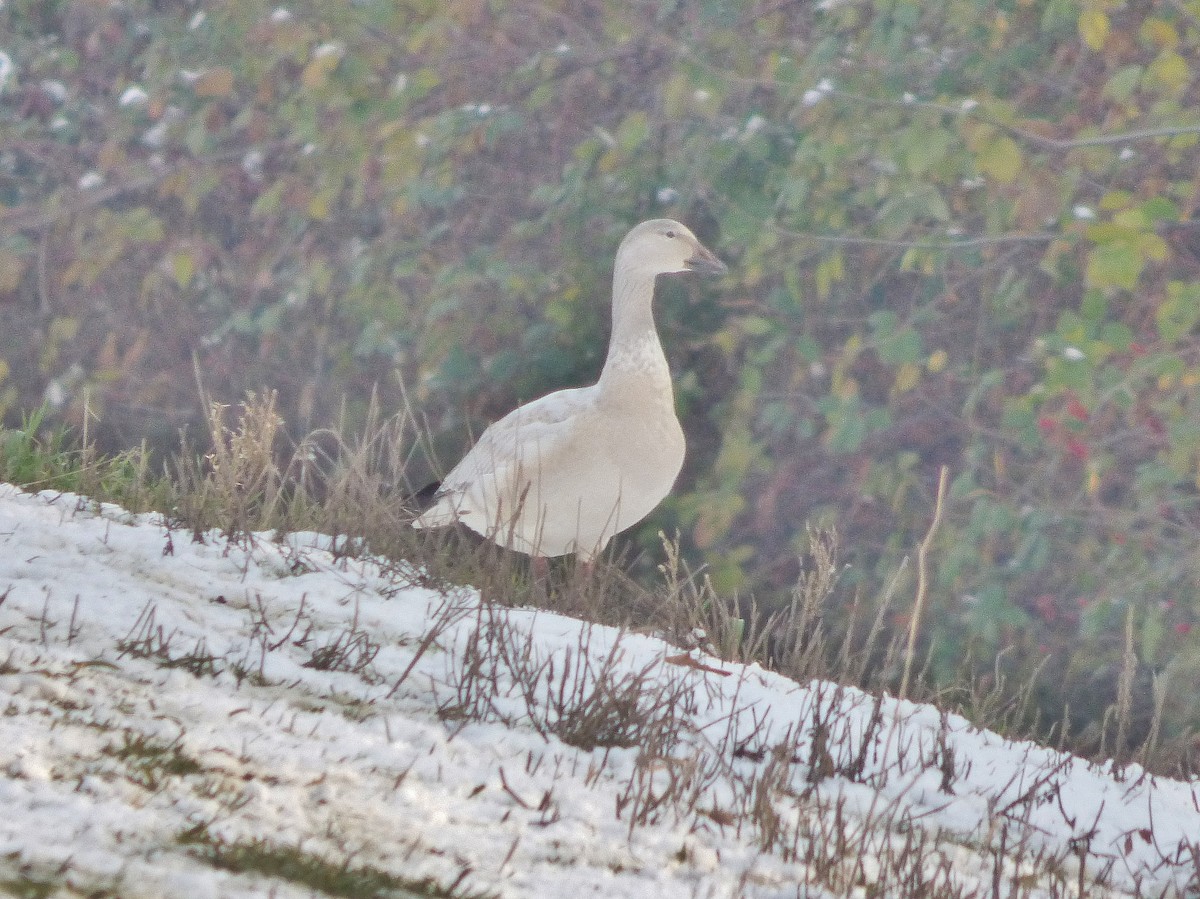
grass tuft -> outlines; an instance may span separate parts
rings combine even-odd
[[[0,895],[11,896],[17,899],[47,899],[60,891],[63,885],[52,881],[22,876],[16,878],[0,880]]]
[[[194,856],[219,869],[241,874],[255,874],[300,885],[323,895],[353,899],[394,895],[424,897],[432,899],[484,899],[486,894],[468,891],[462,888],[472,871],[465,867],[455,882],[447,886],[429,878],[409,879],[369,866],[352,866],[348,860],[340,863],[296,847],[276,846],[261,840],[227,842],[211,834],[205,825],[197,825],[178,835],[177,842],[189,848]]]
[[[166,745],[143,734],[126,733],[120,746],[113,747],[108,753],[115,759],[126,762],[131,772],[130,779],[149,790],[154,791],[160,789],[165,779],[175,777],[185,777],[202,773],[204,769],[197,761],[183,753],[177,740]]]

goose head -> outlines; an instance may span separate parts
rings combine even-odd
[[[726,265],[704,246],[685,225],[670,219],[653,219],[637,225],[626,235],[617,251],[616,270],[652,276],[680,272],[694,272],[717,275],[727,271]]]

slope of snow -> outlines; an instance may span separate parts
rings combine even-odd
[[[991,894],[993,884],[1025,877],[1026,895],[1069,895],[1076,881],[1102,873],[1117,894],[1200,896],[1200,785],[1109,770],[1027,743],[1012,743],[931,707],[896,702],[817,682],[801,685],[760,669],[680,653],[658,640],[535,611],[491,608],[466,587],[445,595],[423,587],[411,568],[334,559],[321,535],[262,536],[242,546],[168,531],[159,515],[137,516],[63,495],[29,495],[0,484],[0,884],[23,878],[81,895],[102,889],[125,896],[307,896],[313,889],[296,880],[214,863],[208,847],[266,846],[458,891],[503,896],[677,897],[843,895],[883,881],[915,845],[928,882]],[[571,696],[634,706],[639,713],[604,725],[588,718]]]

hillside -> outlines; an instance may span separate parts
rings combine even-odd
[[[625,633],[543,611],[496,607],[468,587],[434,590],[410,566],[335,554],[319,534],[259,535],[237,543],[170,530],[160,514],[135,515],[72,495],[30,494],[0,485],[0,809],[0,894],[19,896],[462,896],[749,897],[1189,896],[1200,886],[1200,786],[1089,763],[1030,743],[1010,742],[933,707],[880,698],[820,681],[799,684],[763,670],[679,650],[648,634]]]

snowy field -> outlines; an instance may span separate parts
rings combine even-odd
[[[0,894],[183,897],[324,895],[321,876],[359,878],[360,895],[445,895],[523,897],[775,897],[864,895],[981,895],[1089,895],[1200,896],[1200,786],[1096,766],[1026,743],[1012,743],[928,706],[883,700],[823,683],[798,684],[759,669],[681,653],[649,635],[628,634],[543,612],[490,608],[469,588],[439,594],[404,567],[333,558],[320,535],[263,536],[236,546],[167,529],[158,515],[138,516],[59,495],[29,495],[0,484]]]

